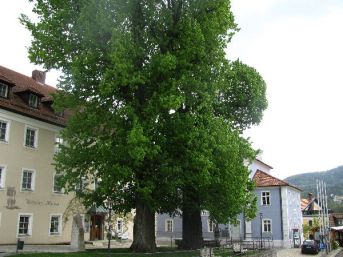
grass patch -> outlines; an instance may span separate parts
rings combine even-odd
[[[198,250],[190,251],[183,251],[168,247],[161,247],[157,249],[157,253],[133,253],[127,248],[117,248],[111,249],[110,254],[107,249],[93,249],[87,250],[83,252],[63,253],[21,253],[17,255],[13,255],[11,256],[32,257],[92,257],[196,257],[200,256],[200,252]],[[222,257],[227,257],[234,256],[233,251],[226,249],[225,250],[219,249],[215,249],[214,252],[215,256]],[[249,251],[243,256],[251,256],[255,255],[257,251]]]

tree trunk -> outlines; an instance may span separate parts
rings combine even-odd
[[[198,249],[202,248],[203,241],[202,234],[202,228],[201,213],[199,201],[199,198],[197,194],[188,190],[185,192],[184,190],[184,199],[182,214],[182,249]]]
[[[155,213],[149,209],[149,207],[143,202],[138,200],[136,204],[136,214],[134,220],[133,237],[133,241],[130,249],[135,252],[153,252],[156,250],[155,229]]]

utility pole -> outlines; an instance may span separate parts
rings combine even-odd
[[[324,219],[325,207],[323,199],[323,184],[322,182],[324,181],[319,181],[320,194],[321,208],[321,216],[322,232],[322,242],[324,247],[325,244],[325,221]]]
[[[327,196],[326,183],[324,183],[324,188],[325,192],[324,190],[325,200],[325,205],[326,213],[325,212],[326,219],[326,223],[327,239],[327,249],[328,251],[326,252],[331,251],[330,238],[330,227],[329,218],[328,209]]]
[[[321,241],[322,228],[321,223],[321,212],[320,195],[319,182],[320,181],[316,180],[317,194],[317,199],[319,208],[320,207],[318,211],[318,215],[319,227],[319,240]]]
[[[328,212],[327,197],[326,184],[325,182],[321,180],[317,180],[316,183],[317,189],[318,205],[320,206],[318,216],[320,228],[320,236],[321,246],[325,246],[327,254],[329,252],[330,248],[330,232],[329,219]]]

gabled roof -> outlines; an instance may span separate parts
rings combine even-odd
[[[302,190],[294,186],[283,180],[277,178],[267,173],[260,170],[257,170],[253,178],[254,183],[255,181],[256,187],[265,187],[284,186],[288,186],[300,191],[302,191]]]
[[[307,206],[311,203],[310,202],[308,199],[304,198],[302,199],[301,200],[301,210],[303,210],[307,207],[309,207]]]
[[[322,209],[318,203],[318,202],[316,198],[310,199],[305,198],[301,199],[301,210],[304,211],[318,211]]]
[[[32,78],[19,73],[4,67],[0,65],[0,80],[4,82],[13,88],[11,89],[8,98],[0,98],[0,108],[17,113],[49,123],[61,126],[65,126],[67,118],[69,117],[69,113],[66,110],[64,117],[62,117],[55,113],[51,107],[51,101],[45,101],[48,99],[52,99],[51,96],[52,93],[56,92],[57,89],[48,85],[44,84],[38,82]],[[28,105],[20,95],[21,92],[32,92],[42,97],[42,102],[38,108],[33,108]]]
[[[261,160],[257,158],[255,160],[266,166],[271,169],[273,169],[273,167],[267,164]]]
[[[343,218],[343,213],[330,213],[329,215],[329,219],[330,227],[333,227],[339,225],[338,223],[337,225],[337,220],[342,220]]]
[[[330,215],[335,218],[342,219],[343,219],[343,213],[331,213]]]
[[[93,205],[88,211],[87,213],[92,214],[103,214],[103,215],[108,213],[108,209],[107,209],[103,206],[99,206]]]

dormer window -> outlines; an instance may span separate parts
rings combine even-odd
[[[7,98],[8,96],[8,85],[4,84],[5,83],[0,82],[0,97]]]
[[[38,107],[38,96],[34,94],[29,94],[29,106],[36,108]]]

